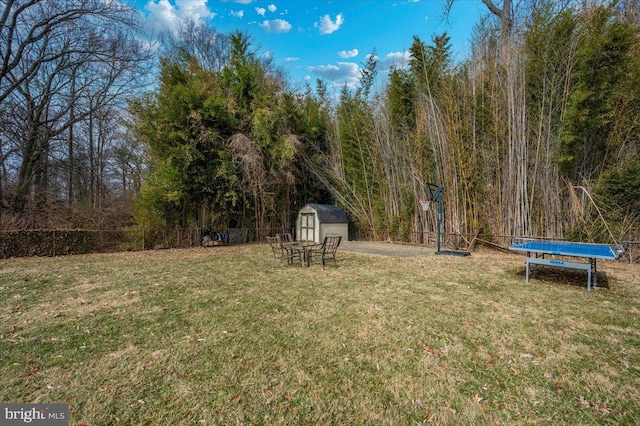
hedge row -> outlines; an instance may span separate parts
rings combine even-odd
[[[125,231],[101,231],[76,229],[78,230],[28,230],[4,231],[0,232],[0,258],[31,256],[52,256],[114,251],[121,249],[130,237]]]
[[[26,230],[0,231],[0,258],[38,256],[54,256],[132,250],[140,250],[170,248],[185,248],[200,245],[201,230],[197,229],[121,230],[94,230],[76,229],[74,230]],[[235,244],[247,243],[247,229],[234,229],[227,229],[228,243]]]

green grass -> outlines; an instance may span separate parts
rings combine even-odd
[[[640,424],[640,266],[603,262],[598,266],[607,273],[608,288],[585,292],[585,274],[568,272],[540,274],[527,285],[523,277],[524,257],[481,251],[467,258],[440,256],[392,258],[338,252],[339,266],[301,268],[274,260],[267,245],[1,260],[0,269],[0,402],[58,402],[70,404],[71,424],[426,424]]]

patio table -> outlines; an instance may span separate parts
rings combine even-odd
[[[314,241],[295,241],[284,244],[287,248],[292,250],[296,250],[302,253],[303,257],[302,258],[305,263],[309,268],[311,261],[311,251],[315,248],[321,247],[323,243],[319,243]]]

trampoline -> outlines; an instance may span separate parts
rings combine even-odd
[[[616,260],[624,251],[623,245],[615,244],[611,245],[607,244],[585,243],[516,238],[508,249],[526,253],[526,282],[529,282],[530,269],[530,265],[536,265],[551,266],[584,270],[588,272],[587,290],[590,291],[593,283],[594,288],[597,284],[597,268],[596,264],[598,259],[605,260]],[[554,256],[586,258],[589,262],[577,262],[565,260]],[[544,256],[552,256],[550,259]]]

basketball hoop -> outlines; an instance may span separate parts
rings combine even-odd
[[[441,250],[442,242],[442,237],[441,230],[444,213],[443,192],[444,192],[443,188],[435,184],[427,183],[425,185],[425,197],[420,199],[420,203],[424,211],[428,210],[430,201],[435,201],[437,205],[437,249],[436,254],[441,254],[463,256],[469,255],[470,253],[462,251]]]
[[[420,205],[423,211],[428,211],[429,209],[430,203],[431,201],[424,197],[421,197],[419,200]]]

